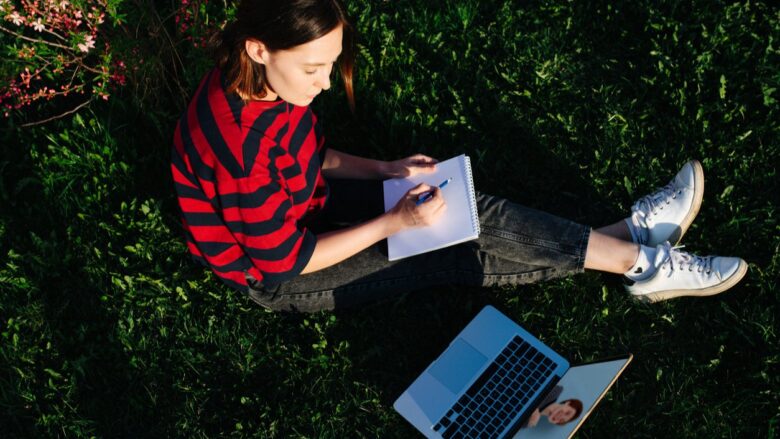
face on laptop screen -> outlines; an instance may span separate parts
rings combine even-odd
[[[579,366],[571,367],[551,392],[542,401],[524,427],[520,429],[514,439],[562,439],[569,438],[582,423],[630,360],[628,357],[620,359]]]

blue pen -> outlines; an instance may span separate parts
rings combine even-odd
[[[432,191],[426,193],[421,197],[417,200],[416,205],[419,205],[425,202],[433,196],[433,192]],[[452,178],[448,178],[448,179],[442,182],[438,187],[442,190],[451,180],[452,182]]]

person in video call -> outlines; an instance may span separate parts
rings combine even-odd
[[[321,93],[330,89],[333,66],[337,66],[350,106],[354,110],[353,71],[355,52],[354,31],[339,0],[242,0],[232,21],[213,38],[215,66],[205,75],[174,130],[171,168],[188,248],[194,258],[212,270],[219,279],[268,309],[306,312],[356,306],[439,285],[517,285],[571,275],[587,269],[625,275],[629,296],[650,303],[681,296],[706,296],[720,293],[734,286],[746,274],[747,263],[739,257],[697,256],[675,248],[700,209],[704,185],[702,165],[694,160],[684,164],[668,184],[636,201],[625,217],[612,224],[596,229],[479,192],[477,198],[481,234],[476,240],[390,263],[382,245],[386,237],[411,228],[434,226],[447,210],[440,188],[424,184],[412,188],[390,211],[384,211],[381,179],[429,174],[438,161],[421,153],[389,162],[360,157],[337,150],[338,139],[325,142],[320,122],[309,105]],[[429,200],[418,204],[417,200],[429,193]]]
[[[559,426],[564,425],[578,418],[582,412],[583,408],[582,402],[577,399],[568,399],[558,403],[557,400],[563,390],[563,387],[556,385],[550,393],[545,397],[537,408],[532,413],[524,427],[535,427],[543,415],[551,423]]]

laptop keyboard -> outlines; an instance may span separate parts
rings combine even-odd
[[[433,428],[446,439],[455,438],[474,438],[495,437],[506,428],[519,411],[545,382],[555,368],[555,363],[518,336],[515,336],[490,365],[449,411]]]

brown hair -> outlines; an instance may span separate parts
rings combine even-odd
[[[561,404],[567,404],[571,407],[575,409],[575,413],[573,417],[568,421],[564,423],[558,425],[564,425],[578,418],[583,410],[583,405],[581,401],[577,399],[568,399],[561,402]]]
[[[214,57],[218,67],[224,72],[226,79],[226,92],[231,93],[236,92],[244,98],[257,96],[261,98],[265,96],[267,83],[264,66],[253,61],[246,52],[245,43],[246,39],[255,39],[260,41],[271,51],[286,50],[322,37],[340,25],[343,30],[342,52],[338,61],[339,71],[344,84],[350,107],[354,112],[353,70],[354,66],[354,31],[347,18],[345,9],[339,0],[242,0],[237,8],[235,20],[213,36],[211,42]]]

